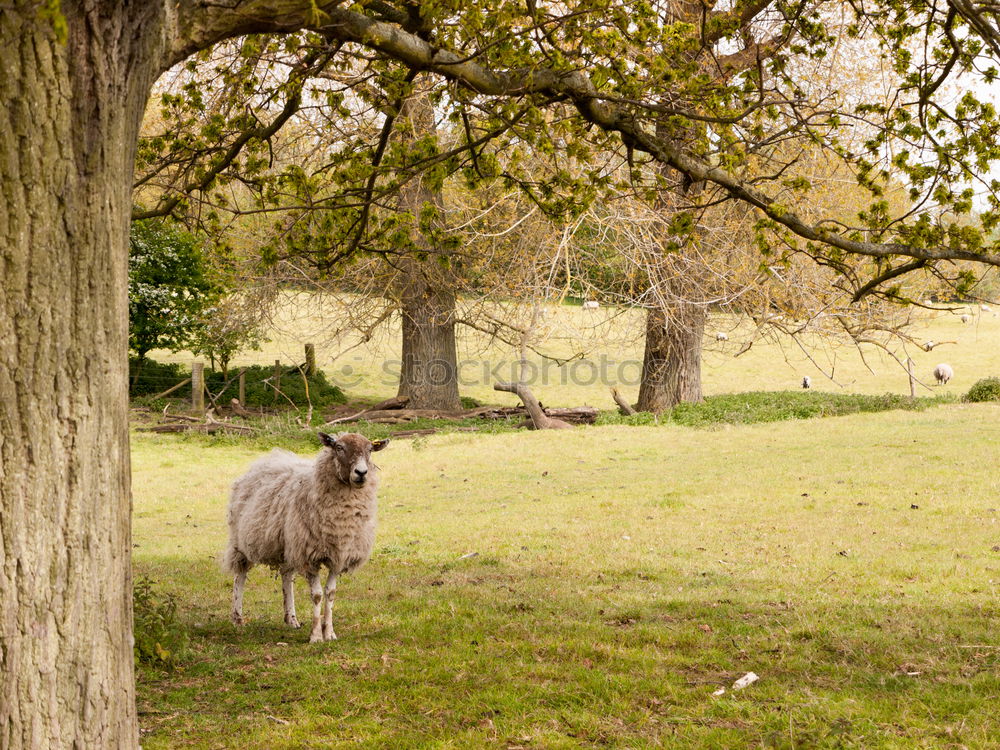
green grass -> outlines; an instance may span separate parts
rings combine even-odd
[[[251,572],[245,610],[251,623],[240,631],[228,622],[230,585],[214,558],[225,542],[226,487],[261,450],[258,445],[196,441],[139,433],[133,439],[135,569],[177,600],[189,638],[185,659],[173,673],[142,665],[138,674],[143,748],[292,748],[999,747],[995,716],[1000,690],[997,584],[1000,579],[1000,405],[950,404],[931,409],[693,430],[672,423],[653,429],[614,425],[551,433],[444,434],[394,443],[378,457],[383,469],[379,537],[371,564],[341,582],[334,612],[339,642],[312,645],[282,624],[280,583],[264,569]],[[747,670],[762,679],[742,692],[727,688]],[[299,618],[307,617],[307,596],[299,582]]]

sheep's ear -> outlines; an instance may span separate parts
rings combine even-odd
[[[372,443],[372,451],[379,451],[386,448],[390,441],[389,437],[385,439],[377,440]]]
[[[336,437],[330,435],[322,432],[318,433],[321,441],[325,446],[333,448],[336,444]]]

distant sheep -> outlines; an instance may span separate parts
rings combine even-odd
[[[730,340],[728,336],[725,332],[716,332],[715,337],[716,341],[723,342]]]
[[[306,577],[314,604],[310,642],[328,641],[336,638],[332,625],[332,602],[338,575],[352,571],[368,561],[373,545],[376,525],[378,469],[371,461],[371,452],[384,449],[390,440],[371,441],[359,434],[330,435],[318,433],[324,447],[314,461],[277,449],[254,462],[245,474],[234,482],[228,510],[229,541],[222,565],[234,575],[232,621],[238,625],[244,624],[242,613],[243,593],[248,571],[256,564],[268,565],[281,573],[286,624],[299,628],[294,605],[294,575],[298,573]],[[320,571],[325,566],[329,572],[325,587],[320,584]]]
[[[803,377],[801,385],[803,389],[807,389],[811,388],[811,379],[808,375]]]
[[[960,315],[960,319],[963,324],[967,324],[971,320],[971,316],[967,314]]]
[[[582,305],[583,309],[598,309],[600,306],[600,302],[593,300],[585,300]]]
[[[984,312],[988,312],[992,309],[988,306],[989,305],[984,304],[980,305],[980,310]]]
[[[947,384],[954,374],[951,366],[945,363],[941,363],[934,368],[933,373],[935,379],[939,385]]]

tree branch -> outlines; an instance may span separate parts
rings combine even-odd
[[[631,113],[607,103],[586,74],[580,71],[563,72],[542,68],[493,71],[447,50],[438,49],[424,40],[397,27],[342,8],[336,8],[329,11],[330,21],[323,30],[328,36],[365,45],[415,68],[437,73],[484,95],[507,97],[541,94],[568,99],[584,119],[606,131],[618,133],[627,147],[644,151],[659,161],[686,175],[694,182],[710,182],[726,190],[731,196],[755,207],[775,222],[808,241],[832,246],[849,253],[877,258],[899,255],[925,260],[967,260],[1000,266],[1000,254],[977,252],[960,248],[910,245],[897,242],[884,243],[855,240],[822,226],[808,224],[769,195],[722,169],[687,151],[681,146],[646,130]]]

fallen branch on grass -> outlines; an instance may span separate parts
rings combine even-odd
[[[616,388],[612,387],[610,390],[614,401],[618,405],[620,413],[627,416],[637,414],[636,410],[628,403]]]
[[[409,397],[394,397],[364,409],[354,414],[329,421],[323,425],[326,426],[357,421],[363,418],[372,421],[363,415],[386,411],[402,410],[409,401]]]
[[[528,387],[522,383],[497,383],[493,386],[495,390],[514,393],[521,399],[530,417],[535,429],[563,429],[573,427],[569,423],[561,419],[550,417],[543,410],[541,405]]]
[[[174,423],[157,425],[150,427],[138,428],[138,431],[144,431],[162,433],[177,433],[190,431],[203,432],[211,434],[221,430],[236,432],[244,434],[253,434],[258,431],[250,426],[236,425],[218,420],[215,415],[215,410],[211,407],[206,413],[203,421],[183,415],[168,415],[164,409],[163,418]]]

